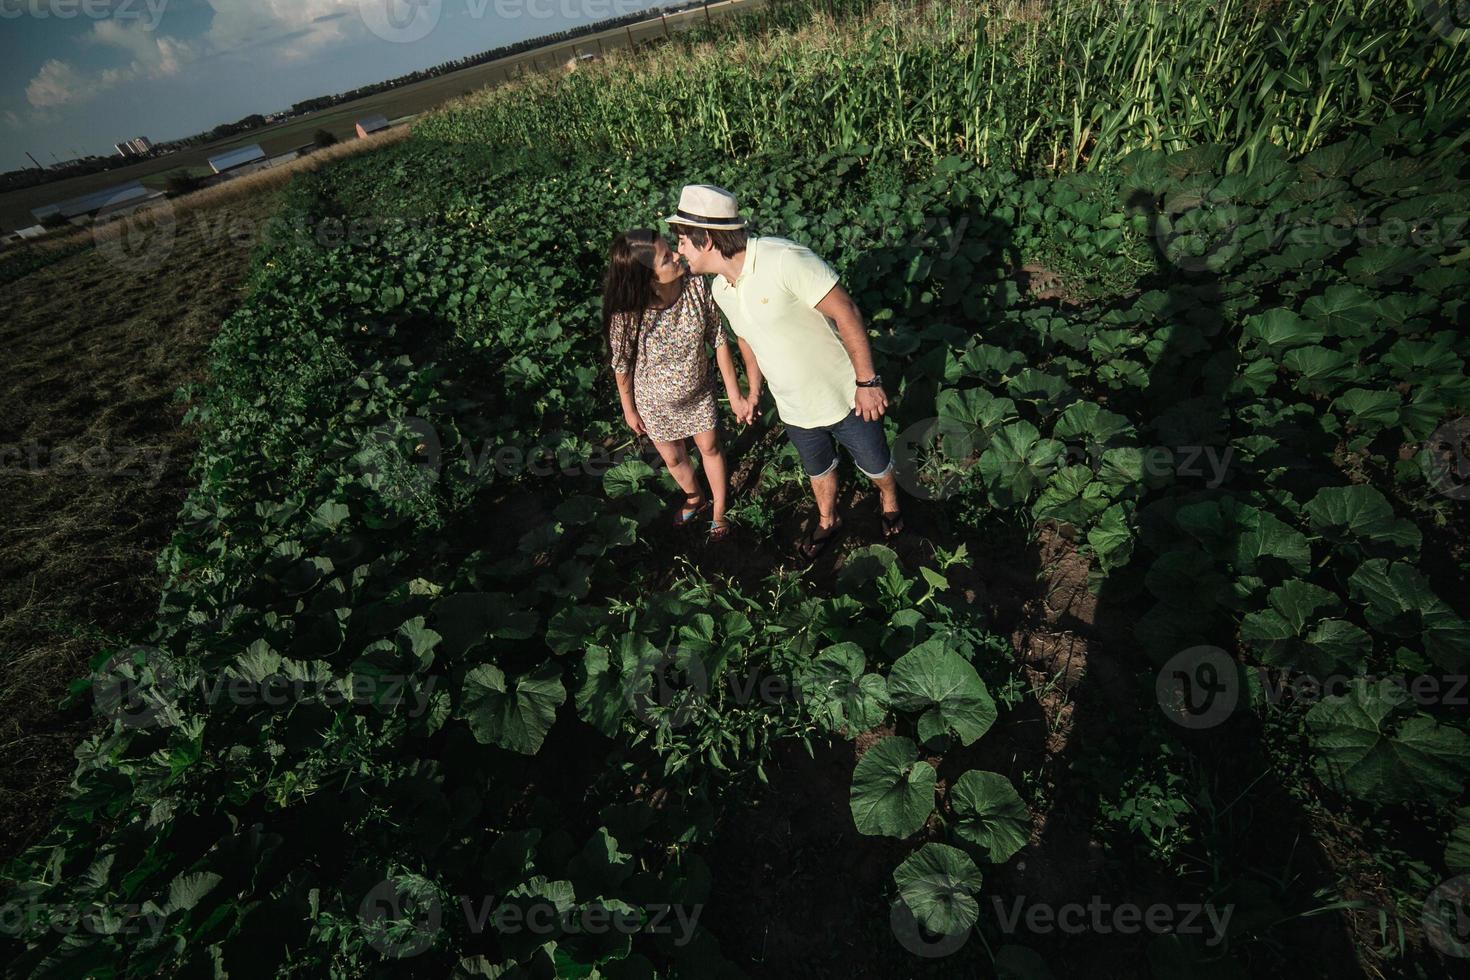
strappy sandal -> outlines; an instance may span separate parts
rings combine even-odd
[[[707,535],[707,540],[712,543],[723,540],[729,536],[733,530],[733,526],[727,519],[722,522],[710,520]]]
[[[836,536],[843,526],[842,518],[837,518],[831,526],[826,528],[820,527],[819,521],[815,523],[799,544],[799,549],[803,558],[807,560],[814,560]],[[820,531],[822,537],[817,536]]]
[[[881,512],[883,537],[888,540],[895,537],[903,531],[904,525],[901,512],[897,511]]]
[[[685,495],[685,504],[679,513],[674,517],[673,524],[676,528],[684,527],[693,522],[694,518],[711,505],[711,501],[705,498],[702,493]],[[700,500],[698,504],[691,505],[690,500]]]

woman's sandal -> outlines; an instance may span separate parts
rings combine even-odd
[[[811,528],[799,544],[800,554],[807,560],[813,560],[821,553],[837,534],[843,526],[842,518],[837,518],[831,526],[826,528],[820,527],[819,521]],[[822,532],[822,536],[817,536],[818,532]]]
[[[898,510],[891,512],[881,512],[883,538],[888,539],[895,537],[903,531],[904,527],[902,515]]]
[[[707,536],[707,540],[712,543],[723,540],[731,534],[733,530],[733,526],[728,520],[720,521],[710,520]]]
[[[692,523],[695,517],[709,507],[711,502],[701,493],[697,494],[685,494],[685,504],[679,513],[672,522],[676,528],[684,527]],[[689,504],[689,500],[700,500],[700,503],[693,505]]]

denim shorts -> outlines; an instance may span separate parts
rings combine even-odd
[[[848,450],[859,470],[872,479],[888,475],[892,471],[893,460],[887,445],[881,418],[871,421],[864,421],[854,408],[844,419],[830,425],[813,428],[804,428],[790,425],[784,426],[791,442],[795,446],[805,472],[809,477],[816,478],[830,473],[837,463],[836,444],[840,444]]]

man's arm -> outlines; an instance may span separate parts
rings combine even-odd
[[[746,417],[740,420],[747,424],[753,422],[757,405],[760,399],[763,381],[763,377],[754,353],[745,340],[737,335],[737,340],[744,364],[748,384]]]
[[[847,291],[839,284],[835,284],[815,308],[821,313],[835,322],[841,340],[853,365],[857,380],[868,380],[876,374],[867,333],[859,310]],[[887,398],[881,387],[861,388],[856,389],[855,400],[856,410],[863,419],[870,421],[880,418],[886,410]]]

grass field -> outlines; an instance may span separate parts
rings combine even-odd
[[[208,158],[237,147],[259,143],[267,155],[274,156],[311,141],[317,129],[325,129],[341,140],[354,138],[357,120],[380,113],[392,121],[414,116],[458,96],[513,79],[526,72],[558,71],[573,53],[596,53],[623,50],[632,42],[640,43],[663,36],[665,22],[655,18],[641,23],[580,38],[465,69],[301,116],[242,135],[140,162],[103,173],[93,174],[0,195],[0,230],[8,231],[35,224],[31,209],[140,179],[149,188],[163,189],[167,173],[182,169],[199,176],[209,174]],[[760,7],[766,0],[724,0],[709,7],[711,17],[723,17]],[[667,17],[669,31],[684,30],[705,20],[702,8]]]
[[[207,381],[206,352],[221,322],[239,304],[255,238],[239,245],[222,231],[239,221],[258,228],[275,212],[279,194],[263,193],[178,225],[177,251],[167,265],[147,271],[116,264],[106,251],[90,249],[0,287],[0,303],[7,311],[0,337],[7,354],[0,369],[0,444],[7,453],[0,471],[0,509],[8,516],[0,530],[0,647],[7,663],[0,685],[1,740],[7,761],[0,769],[0,785],[11,805],[0,816],[0,853],[9,855],[35,837],[64,787],[74,745],[96,727],[88,709],[59,710],[70,676],[82,671],[98,645],[131,633],[156,610],[161,582],[156,555],[173,533],[174,516],[185,494],[197,438],[179,424],[186,407],[174,398],[178,388]]]

